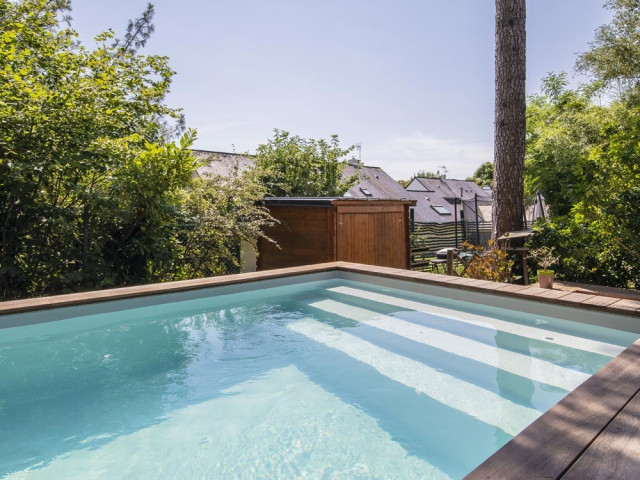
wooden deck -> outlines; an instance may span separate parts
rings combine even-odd
[[[636,300],[640,301],[640,291],[619,288],[585,284],[579,283],[560,281],[554,281],[554,289],[558,290],[575,292],[580,293],[593,294],[601,296],[625,299]]]
[[[640,340],[628,348],[532,424],[467,476],[465,480],[530,479],[596,480],[605,479],[640,479]],[[527,286],[504,284],[436,274],[341,262],[331,263],[196,280],[115,289],[17,301],[0,302],[0,315],[50,309],[59,307],[204,288],[330,271],[372,275],[440,287],[453,287],[462,300],[466,292],[536,301],[536,304],[551,304],[571,307],[587,311],[620,314],[640,325],[640,300],[599,295],[595,292],[584,293],[568,290],[546,290],[533,285]]]
[[[531,479],[596,480],[612,479],[621,480],[640,479],[640,340],[627,349],[527,428],[467,476],[464,480]]]

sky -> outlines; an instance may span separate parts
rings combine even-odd
[[[434,172],[446,169],[448,178],[466,179],[484,162],[493,161],[494,83],[494,0],[155,0],[155,32],[141,53],[167,55],[176,73],[166,103],[183,109],[188,126],[199,131],[195,149],[249,154],[272,137],[276,128],[304,138],[327,138],[337,133],[342,147],[361,143],[361,159],[366,165],[379,166],[396,179],[407,179],[420,169]],[[603,0],[528,0],[527,5],[527,94],[538,93],[542,78],[548,73],[566,71],[573,86],[584,80],[573,72],[576,55],[587,50],[597,27],[610,20],[610,13],[602,8]],[[86,46],[96,45],[92,37],[110,27],[121,36],[129,19],[140,15],[148,0],[72,0],[72,25]]]

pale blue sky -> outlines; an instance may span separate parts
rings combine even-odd
[[[396,179],[406,178],[419,169],[435,171],[445,164],[452,179],[469,177],[483,161],[492,161],[494,88],[494,0],[156,0],[155,32],[144,51],[169,56],[172,68],[177,71],[167,103],[184,109],[188,126],[198,129],[196,148],[219,151],[253,152],[258,144],[267,142],[276,127],[304,137],[325,138],[338,133],[343,146],[361,142],[363,163],[382,167]],[[602,8],[602,0],[527,0],[527,93],[538,92],[541,78],[548,72],[567,71],[574,82],[573,70],[576,54],[587,49],[595,29],[609,19],[609,13]],[[87,46],[93,45],[93,36],[109,27],[122,34],[128,20],[144,11],[147,0],[73,0],[73,25]]]

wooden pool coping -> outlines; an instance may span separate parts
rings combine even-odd
[[[515,479],[565,479],[636,478],[640,467],[640,340],[638,340],[524,430],[467,476],[464,480]],[[622,315],[640,318],[640,301],[556,290],[549,290],[536,287],[506,284],[442,275],[343,262],[321,264],[226,276],[120,288],[22,300],[0,302],[0,316],[63,307],[169,293],[325,272],[348,272],[408,281],[426,285],[452,287],[462,290]]]
[[[556,290],[543,289],[532,285],[527,286],[501,283],[422,272],[344,262],[332,262],[320,264],[189,280],[117,288],[19,300],[15,300],[0,302],[0,315],[10,314],[138,297],[229,285],[301,275],[334,271],[341,271],[409,281],[426,285],[453,287],[457,289],[559,305],[630,316],[640,318],[640,301]]]

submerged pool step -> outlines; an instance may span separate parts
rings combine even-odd
[[[309,304],[313,307],[402,337],[482,363],[493,366],[497,368],[532,380],[561,388],[570,392],[588,378],[589,374],[573,370],[539,359],[486,344],[450,333],[424,326],[332,300],[326,300]]]
[[[485,423],[499,428],[506,433],[514,436],[541,415],[540,411],[517,404],[494,393],[411,359],[384,349],[350,334],[313,319],[305,319],[288,324],[288,328],[313,340],[340,351],[357,360],[369,365],[385,376],[432,398],[439,402],[464,413]]]
[[[551,343],[598,354],[614,357],[618,355],[625,347],[608,343],[539,328],[484,316],[460,311],[373,292],[344,286],[328,288],[328,291],[370,300],[376,302],[422,312],[482,327],[501,331],[544,342]]]

